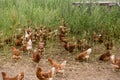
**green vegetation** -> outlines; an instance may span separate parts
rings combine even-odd
[[[110,9],[107,8],[109,7],[97,6],[96,5],[88,6],[84,5],[79,7],[75,6],[72,5],[72,2],[81,1],[79,0],[0,0],[0,29],[10,31],[8,30],[12,27],[13,28],[12,30],[16,29],[18,27],[22,27],[26,25],[27,25],[27,21],[30,20],[36,25],[40,25],[41,24],[46,26],[55,27],[59,26],[61,24],[60,22],[61,18],[64,18],[67,23],[67,26],[72,28],[73,32],[76,33],[78,29],[79,31],[80,29],[80,34],[85,30],[90,31],[88,32],[93,33],[93,30],[98,31],[101,29],[103,29],[111,31],[113,35],[114,34],[118,36],[115,37],[118,37],[120,32],[120,8],[117,6],[115,6]],[[94,0],[90,0],[92,1]]]

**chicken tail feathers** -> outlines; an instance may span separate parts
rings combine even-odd
[[[52,73],[52,78],[55,74],[55,67],[52,67],[52,71],[51,69]],[[50,78],[50,80],[51,80],[51,79]]]
[[[93,51],[92,50],[90,47],[87,51],[87,54],[89,54]]]

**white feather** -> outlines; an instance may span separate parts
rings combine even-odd
[[[100,34],[97,36],[101,37],[103,35]]]
[[[113,63],[114,63],[115,57],[115,55],[111,55],[110,58]]]
[[[49,80],[53,80],[53,78],[49,78]]]
[[[33,49],[32,48],[32,42],[30,38],[29,41],[27,43],[27,50]]]
[[[59,28],[63,28],[65,26],[59,26]]]
[[[25,32],[25,38],[29,38],[27,37],[29,36],[27,32]]]
[[[89,54],[93,51],[92,50],[90,47],[87,51],[87,54]]]
[[[29,40],[28,43],[31,47],[32,46],[32,42],[30,38]]]
[[[52,78],[54,76],[55,72],[55,67],[53,67],[52,70]]]
[[[89,58],[89,55],[86,55],[85,58]]]

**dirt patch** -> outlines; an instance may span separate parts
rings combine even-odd
[[[50,70],[51,68],[51,67],[48,61],[47,62],[47,58],[51,57],[52,58],[56,60],[56,61],[60,63],[65,60],[67,60],[67,64],[65,69],[65,73],[64,75],[58,74],[55,76],[54,80],[120,80],[120,72],[113,72],[112,67],[110,62],[101,62],[97,60],[100,54],[102,54],[104,51],[103,46],[98,46],[101,48],[96,47],[92,48],[94,49],[91,56],[90,60],[87,64],[87,62],[76,62],[74,59],[77,54],[75,52],[71,54],[66,51],[62,47],[53,45],[54,46],[49,47],[49,49],[46,49],[39,64],[39,66],[41,66],[44,71]],[[0,72],[3,71],[7,72],[10,76],[13,76],[23,71],[25,72],[25,80],[39,80],[36,77],[35,73],[36,69],[32,60],[30,56],[24,54],[23,56],[22,54],[22,59],[15,62],[15,61],[11,59],[10,55],[6,56],[1,56],[0,59]],[[119,55],[119,48],[116,47],[112,52],[118,53],[115,55]],[[0,80],[2,80],[2,76],[0,74]],[[95,55],[95,56],[93,55],[94,53]]]

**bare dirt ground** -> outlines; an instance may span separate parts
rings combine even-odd
[[[98,61],[99,55],[103,53],[104,53],[105,50],[104,50],[102,45],[98,46],[98,45],[94,47],[90,57],[90,61],[88,62],[76,62],[74,59],[77,54],[75,53],[69,53],[62,48],[57,46],[53,45],[50,48],[45,51],[39,64],[39,66],[41,66],[44,71],[47,71],[51,69],[51,67],[47,59],[51,57],[51,58],[55,59],[58,63],[60,63],[65,60],[67,60],[67,64],[65,70],[65,75],[57,74],[54,79],[55,80],[120,80],[120,72],[114,72],[112,69],[111,63],[109,62],[102,62]],[[31,56],[30,56],[23,54],[22,55],[22,59],[15,62],[15,61],[11,59],[10,54],[11,54],[10,52],[7,56],[1,55],[0,58],[0,72],[3,71],[7,72],[9,74],[7,75],[13,76],[23,71],[25,72],[25,79],[23,80],[39,80],[36,77],[35,73],[36,69],[32,60],[31,61]],[[113,53],[111,54],[115,54],[119,56],[120,56],[120,48],[118,47],[114,47],[116,48],[111,51]],[[0,73],[0,80],[2,80],[2,77]]]

